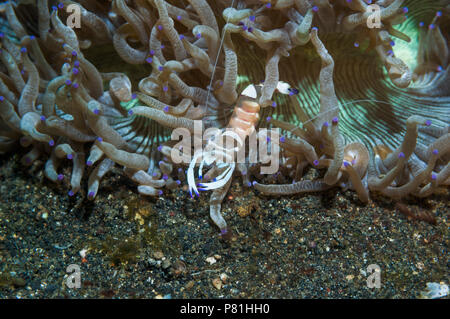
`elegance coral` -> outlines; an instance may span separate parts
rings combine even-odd
[[[432,194],[439,185],[450,185],[450,105],[448,40],[440,29],[448,26],[449,7],[442,0],[424,4],[420,1],[386,0],[371,1],[355,0],[220,0],[172,0],[54,1],[38,0],[37,5],[29,1],[10,1],[1,5],[2,30],[0,60],[0,153],[13,150],[17,143],[31,149],[23,159],[24,165],[29,165],[39,157],[46,155],[45,176],[56,183],[65,178],[57,171],[63,158],[73,162],[70,197],[80,191],[82,178],[88,167],[94,166],[88,178],[88,198],[95,199],[102,177],[116,164],[123,166],[126,174],[139,185],[138,190],[142,195],[161,196],[164,188],[171,189],[181,186],[187,177],[190,189],[197,190],[193,172],[198,160],[184,155],[182,163],[174,160],[174,154],[179,154],[178,144],[168,138],[172,129],[182,129],[190,138],[183,151],[211,144],[211,140],[192,135],[196,129],[196,120],[201,120],[204,129],[217,128],[222,132],[229,123],[239,137],[235,139],[242,149],[252,131],[259,127],[279,127],[284,135],[279,139],[265,137],[264,147],[281,146],[281,166],[274,179],[263,176],[259,171],[261,164],[250,163],[254,148],[245,153],[243,162],[225,165],[210,154],[200,164],[199,173],[205,165],[209,170],[200,176],[202,190],[212,190],[210,213],[212,220],[226,233],[226,223],[219,210],[230,184],[235,167],[242,176],[245,185],[254,187],[263,194],[282,195],[325,190],[335,186],[354,189],[361,201],[368,202],[370,192],[376,191],[395,198],[411,195],[422,197]],[[308,180],[303,177],[307,166],[326,170],[322,179]],[[240,97],[246,87],[253,89],[252,99],[242,102]],[[227,146],[221,150],[226,154],[234,149]]]

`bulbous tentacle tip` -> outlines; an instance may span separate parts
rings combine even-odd
[[[232,236],[232,231],[227,227],[225,228],[220,229],[220,237],[224,240],[231,240]]]

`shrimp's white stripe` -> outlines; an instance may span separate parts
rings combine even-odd
[[[256,99],[257,97],[257,93],[256,89],[254,85],[248,85],[241,94],[242,95],[247,96],[251,98]]]

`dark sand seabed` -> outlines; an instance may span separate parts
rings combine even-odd
[[[26,168],[19,161],[22,153],[0,157],[0,298],[418,298],[428,282],[449,282],[449,198],[448,189],[423,201],[409,199],[405,202],[411,207],[434,214],[437,224],[411,220],[397,210],[394,201],[374,194],[368,206],[362,206],[353,192],[335,189],[323,194],[277,198],[264,197],[251,190],[243,188],[237,177],[221,209],[232,231],[231,238],[223,239],[209,218],[209,194],[202,194],[200,199],[190,199],[188,193],[179,190],[156,199],[138,196],[135,185],[116,168],[103,180],[96,201],[88,202],[83,191],[72,198],[67,197],[68,185],[55,185],[44,178],[40,161]],[[71,263],[81,266],[81,289],[71,289],[64,285],[67,276],[66,269]],[[381,288],[367,288],[366,271],[370,263],[381,266]],[[66,167],[65,176],[71,176]]]

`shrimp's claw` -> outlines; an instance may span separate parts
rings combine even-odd
[[[191,195],[192,198],[193,196],[193,191],[199,197],[199,193],[195,182],[194,170],[197,160],[202,156],[202,152],[196,152],[193,157],[188,168],[187,173],[187,179],[189,187],[189,191]]]

